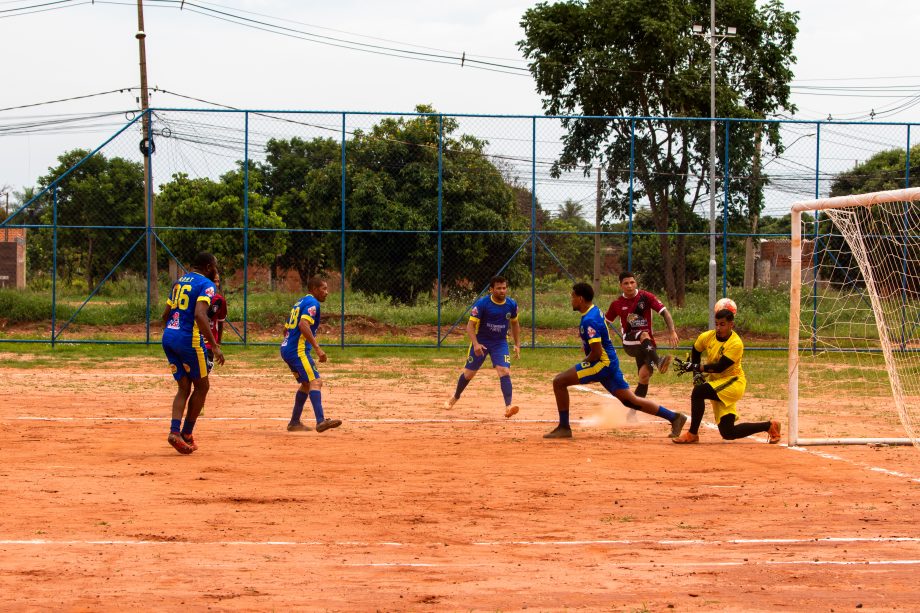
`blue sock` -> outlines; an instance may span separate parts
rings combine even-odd
[[[171,433],[178,433],[180,432],[181,424],[181,419],[172,419],[171,421],[171,425],[170,429]]]
[[[296,424],[300,422],[301,417],[304,406],[307,399],[307,395],[305,392],[298,390],[295,395],[295,401],[290,424]]]
[[[560,427],[570,428],[569,419],[569,411],[567,410],[565,411],[559,411],[559,423]]]
[[[309,396],[313,409],[317,423],[321,423],[324,419],[323,408],[322,410],[321,391],[319,390],[312,390],[309,392]]]
[[[462,373],[459,377],[456,390],[454,394],[454,397],[459,399],[460,395],[468,384],[470,380],[466,379]]]
[[[182,428],[181,433],[185,435],[191,435],[195,426],[196,422],[195,421],[191,421],[186,418],[185,422]]]
[[[507,406],[511,405],[512,401],[512,384],[510,376],[507,375],[499,378],[500,385],[504,399],[505,405]]]
[[[659,406],[658,410],[656,414],[657,416],[662,417],[669,421],[669,422],[673,422],[676,418],[677,414],[669,410],[662,406]]]

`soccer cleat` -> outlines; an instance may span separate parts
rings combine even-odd
[[[323,432],[329,429],[336,428],[342,425],[342,421],[337,419],[328,419],[328,418],[317,424],[316,431],[319,433]]]
[[[543,435],[543,438],[549,439],[562,438],[572,438],[572,432],[570,427],[561,426],[558,426],[552,431]]]
[[[168,439],[169,444],[175,448],[180,454],[187,455],[192,453],[195,450],[184,441],[179,433],[170,432]]]
[[[663,374],[667,372],[670,364],[674,356],[669,355],[665,355],[660,358],[657,364],[658,371]]]
[[[699,436],[688,431],[677,437],[672,439],[672,442],[676,444],[691,444],[699,442]]]
[[[292,432],[302,432],[311,431],[314,429],[310,426],[299,422],[291,424],[290,422],[287,426],[287,431]]]
[[[781,438],[781,423],[776,420],[770,420],[770,427],[768,431],[769,440],[769,444],[775,444],[780,442]]]
[[[451,409],[458,400],[459,399],[455,397],[453,395],[446,400],[445,399],[444,405],[443,405],[445,409]]]
[[[688,419],[687,415],[678,412],[677,416],[671,424],[672,428],[669,437],[675,439],[680,436],[682,430]]]
[[[182,433],[181,436],[183,440],[193,451],[197,451],[198,447],[194,440],[192,433],[186,434]]]
[[[510,418],[519,412],[519,408],[516,404],[507,406],[504,414],[506,418]]]

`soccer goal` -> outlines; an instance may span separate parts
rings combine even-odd
[[[911,444],[920,447],[920,252],[920,187],[799,202],[790,209],[792,226],[789,343],[789,445],[866,444]]]

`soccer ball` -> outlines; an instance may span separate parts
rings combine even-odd
[[[720,310],[727,309],[733,313],[737,313],[737,306],[735,302],[729,298],[722,298],[717,301],[714,306],[714,312],[718,313]]]

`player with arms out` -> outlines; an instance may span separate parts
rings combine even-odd
[[[315,276],[309,279],[307,285],[309,293],[292,306],[286,325],[284,338],[280,350],[281,356],[292,372],[300,387],[296,393],[291,419],[287,427],[288,431],[297,432],[310,431],[311,427],[301,422],[301,416],[306,400],[310,399],[316,421],[316,431],[321,432],[338,427],[342,424],[341,420],[324,418],[321,393],[322,381],[311,354],[311,349],[315,350],[318,362],[327,362],[327,356],[316,340],[316,331],[320,322],[321,303],[325,301],[329,293],[328,285],[325,279]]]
[[[603,314],[593,302],[594,295],[593,288],[588,283],[576,283],[572,288],[571,307],[582,315],[579,330],[585,356],[585,360],[556,376],[552,382],[559,415],[559,425],[543,438],[571,438],[572,434],[569,422],[569,398],[568,387],[597,381],[625,406],[665,419],[671,423],[671,437],[677,437],[687,420],[687,415],[673,412],[648,399],[636,396],[630,389],[622,374]]]
[[[445,402],[445,408],[452,408],[468,384],[476,374],[488,355],[497,373],[505,404],[505,417],[509,418],[518,413],[519,407],[512,402],[512,386],[510,374],[510,354],[507,339],[509,328],[513,339],[515,358],[520,359],[520,327],[517,302],[507,296],[508,288],[507,280],[501,276],[494,276],[490,282],[490,294],[479,299],[472,307],[466,330],[470,341],[466,365],[459,377],[455,391]]]
[[[605,315],[606,320],[613,325],[619,319],[622,340],[625,352],[631,357],[635,358],[638,371],[638,383],[635,390],[635,396],[643,397],[647,395],[649,382],[655,368],[662,373],[666,373],[673,357],[668,355],[658,357],[657,346],[653,333],[652,312],[657,312],[665,321],[668,327],[670,345],[672,349],[676,349],[679,341],[672,317],[663,303],[652,293],[638,288],[636,277],[632,272],[624,271],[619,274],[621,295],[611,303]],[[632,409],[630,413],[631,419],[636,418]]]
[[[737,403],[743,396],[746,386],[746,378],[741,364],[744,350],[743,342],[738,334],[733,330],[735,313],[731,308],[720,308],[722,301],[716,304],[715,328],[699,335],[693,345],[689,362],[678,361],[677,374],[694,373],[694,386],[691,396],[691,423],[688,431],[672,441],[679,444],[690,444],[699,442],[699,429],[705,413],[705,401],[710,399],[719,431],[723,439],[732,440],[763,432],[768,432],[769,443],[774,444],[780,442],[780,422],[775,420],[751,423],[735,423],[738,416]],[[734,307],[734,303],[726,303],[730,307]]]
[[[218,275],[216,258],[210,253],[203,252],[198,254],[192,262],[191,271],[183,276],[174,284],[162,316],[165,329],[162,338],[162,345],[178,387],[173,403],[170,432],[167,440],[180,454],[189,454],[198,449],[193,437],[193,429],[204,405],[209,388],[208,375],[213,364],[207,357],[204,342],[208,342],[218,364],[224,364],[225,360],[217,340],[213,336],[208,319],[208,310],[216,291],[213,281]],[[183,413],[186,421],[182,424]]]

